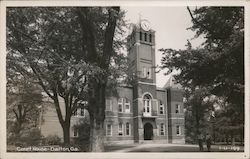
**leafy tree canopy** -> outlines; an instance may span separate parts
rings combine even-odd
[[[162,64],[162,69],[167,68],[169,73],[175,70],[180,70],[180,74],[175,76],[176,80],[184,86],[189,88],[204,87],[210,89],[211,93],[216,95],[225,97],[228,102],[239,105],[243,105],[244,91],[244,8],[240,7],[200,7],[192,11],[188,8],[189,11],[192,18],[193,26],[188,28],[196,32],[196,37],[203,35],[205,38],[205,42],[198,48],[193,48],[190,42],[187,43],[187,50],[160,49],[163,53]]]
[[[189,28],[196,33],[195,38],[201,36],[205,38],[204,43],[197,48],[193,48],[189,40],[187,43],[187,48],[183,50],[165,49],[159,49],[163,54],[161,69],[168,69],[168,74],[175,70],[180,71],[175,76],[176,81],[180,83],[186,90],[186,94],[187,102],[184,103],[187,110],[185,114],[186,128],[186,134],[191,140],[195,140],[196,137],[199,130],[204,131],[210,127],[213,132],[214,139],[216,134],[224,133],[228,136],[240,135],[242,136],[244,120],[244,8],[240,7],[201,7],[197,8],[192,11],[187,7],[191,17],[193,25]],[[212,95],[216,95],[217,100],[212,102],[204,103],[204,99]],[[211,116],[210,111],[215,112],[215,117]],[[217,111],[215,108],[216,103],[220,107]],[[207,117],[211,117],[213,121],[209,121]],[[222,100],[224,104],[217,102]]]
[[[12,73],[27,79],[32,79],[33,82],[39,84],[45,93],[53,100],[59,120],[67,137],[63,137],[69,142],[69,135],[70,119],[73,112],[80,106],[82,101],[86,101],[91,96],[96,97],[98,90],[94,90],[91,84],[99,87],[94,83],[104,83],[109,80],[110,85],[116,84],[115,80],[123,75],[123,70],[127,69],[125,66],[126,59],[120,50],[124,42],[123,36],[125,23],[123,20],[124,12],[120,12],[119,7],[31,7],[11,8],[7,8],[7,74]],[[59,100],[64,99],[65,114],[62,114],[61,107]],[[100,109],[105,110],[105,105]],[[96,92],[90,96],[90,92]],[[99,107],[92,104],[92,107]],[[90,109],[90,107],[85,108]]]

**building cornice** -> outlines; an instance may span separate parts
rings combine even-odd
[[[138,81],[138,83],[148,85],[152,85],[156,86],[156,83],[151,83]]]

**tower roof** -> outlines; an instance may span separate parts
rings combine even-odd
[[[169,88],[182,89],[182,88],[181,84],[177,83],[174,77],[171,75],[168,80],[164,86],[164,88]]]

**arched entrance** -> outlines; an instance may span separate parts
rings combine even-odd
[[[144,140],[152,140],[153,138],[153,127],[150,123],[146,123],[144,126]]]

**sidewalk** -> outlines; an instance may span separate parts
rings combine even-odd
[[[118,153],[127,152],[200,152],[199,149],[198,145],[182,144],[163,144],[151,143],[149,144],[139,144],[121,145],[116,144],[118,145],[107,146],[106,152],[114,152]],[[229,146],[216,145],[212,145],[211,148],[211,152],[242,152],[244,151],[244,147],[242,146],[233,146],[227,145]],[[202,152],[206,152],[207,150],[205,144],[204,146],[204,151]]]

